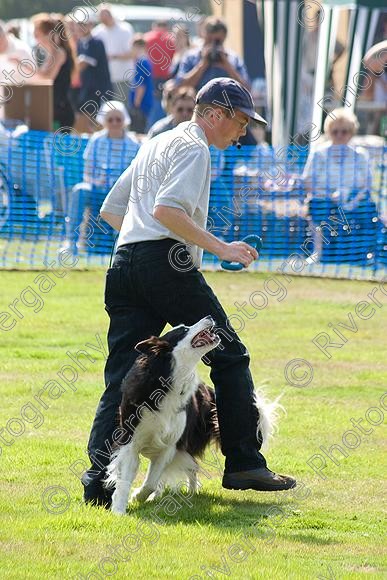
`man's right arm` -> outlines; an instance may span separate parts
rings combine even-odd
[[[244,242],[239,241],[228,243],[222,241],[206,230],[200,227],[182,210],[174,207],[170,207],[162,205],[157,205],[153,211],[153,217],[169,230],[185,240],[188,243],[194,244],[205,250],[215,255],[221,260],[234,261],[242,263],[247,268],[254,260],[258,258],[258,252],[251,246]]]
[[[178,78],[180,79],[182,86],[189,86],[195,88],[199,83],[201,79],[208,67],[206,62],[201,60],[191,71]]]
[[[243,242],[233,242],[229,244],[222,241],[206,230],[201,227],[192,219],[201,196],[206,193],[205,184],[210,167],[210,160],[209,153],[201,147],[195,145],[182,155],[176,157],[173,164],[170,168],[170,178],[164,182],[157,192],[153,209],[153,217],[158,221],[168,230],[176,234],[187,242],[195,245],[217,256],[222,260],[237,261],[247,267],[258,255],[255,249]]]
[[[181,85],[194,87],[195,88],[199,83],[201,79],[208,67],[208,62],[206,58],[205,59],[201,53],[199,60],[196,65],[193,65],[193,57],[190,55],[182,60],[176,75],[176,79]]]

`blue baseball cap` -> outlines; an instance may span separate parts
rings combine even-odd
[[[218,77],[207,82],[198,92],[196,98],[196,104],[211,104],[231,110],[236,109],[244,113],[256,122],[266,126],[268,122],[255,112],[253,99],[249,91],[234,79],[223,77]]]

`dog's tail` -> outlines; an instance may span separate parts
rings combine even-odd
[[[104,486],[108,488],[114,487],[117,481],[120,467],[123,459],[127,452],[128,445],[125,445],[118,448],[113,452],[111,456],[111,460],[106,470],[107,474],[104,480]]]
[[[281,395],[277,397],[274,401],[268,401],[262,391],[255,391],[255,403],[259,413],[259,418],[257,428],[257,437],[258,441],[262,442],[262,446],[263,450],[267,450],[269,445],[270,440],[277,431],[278,429],[278,423],[281,411],[285,414],[285,410],[282,404],[280,404]]]

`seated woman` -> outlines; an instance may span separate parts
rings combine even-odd
[[[310,217],[316,261],[320,259],[323,251],[323,242],[328,246],[324,254],[324,261],[345,261],[350,262],[363,260],[366,254],[371,255],[376,227],[375,221],[376,209],[370,195],[372,183],[369,158],[366,152],[349,144],[351,139],[357,131],[359,126],[356,116],[343,107],[330,112],[325,121],[324,131],[329,140],[310,153],[303,174],[304,188],[308,195]],[[344,211],[345,217],[341,216]]]
[[[131,121],[123,102],[118,101],[111,101],[102,105],[96,120],[103,126],[103,130],[96,133],[90,138],[84,153],[84,181],[76,185],[71,192],[66,220],[66,240],[64,248],[76,254],[82,244],[80,240],[81,225],[83,220],[84,242],[91,252],[109,253],[111,249],[112,231],[106,224],[99,224],[98,218],[101,205],[107,194],[124,170],[128,167],[136,155],[140,145],[126,130]]]

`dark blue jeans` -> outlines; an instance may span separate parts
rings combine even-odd
[[[220,332],[223,349],[218,347],[206,355],[211,367],[210,377],[215,387],[221,438],[221,449],[226,458],[225,467],[226,473],[252,469],[267,465],[259,451],[260,445],[256,435],[258,412],[254,404],[254,387],[249,367],[249,354],[232,328],[227,322],[227,316],[218,300],[200,272],[194,266],[188,271],[183,267],[177,269],[171,265],[169,255],[170,249],[180,243],[175,240],[166,239],[128,244],[119,248],[112,267],[107,271],[105,297],[106,309],[110,318],[108,337],[109,354],[105,369],[106,388],[99,403],[89,439],[88,450],[92,466],[83,479],[85,486],[96,487],[105,475],[104,468],[108,462],[108,451],[117,422],[118,410],[121,400],[120,384],[139,353],[133,350],[137,343],[154,335],[159,336],[167,323],[175,326],[181,323],[191,325],[207,315],[212,315]],[[184,245],[180,244],[179,263],[183,264],[189,261],[189,253]]]

